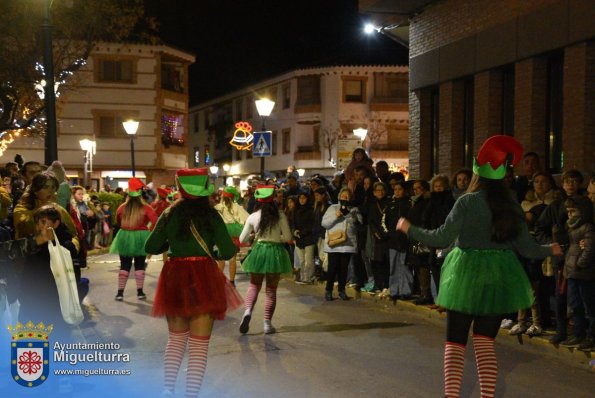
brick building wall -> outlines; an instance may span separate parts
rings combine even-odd
[[[532,58],[515,63],[515,136],[523,146],[525,151],[533,151],[543,155],[545,152],[545,143],[544,134],[546,127],[545,123],[546,113],[545,105],[546,97],[546,60],[537,58]]]
[[[477,151],[487,136],[504,132],[503,117],[504,101],[514,101],[513,134],[522,144],[525,151],[535,151],[545,160],[548,147],[548,58],[553,50],[563,54],[562,120],[561,129],[564,169],[574,167],[584,171],[592,170],[595,157],[595,37],[591,15],[595,15],[595,10],[591,2],[584,0],[535,0],[529,1],[507,0],[446,0],[434,2],[410,19],[410,63],[412,76],[411,83],[409,144],[411,177],[429,178],[435,171],[450,174],[464,164],[463,114],[464,98],[462,91],[462,79],[473,79],[473,153]],[[439,90],[439,101],[438,164],[432,160],[431,121],[423,119],[432,116],[428,103],[432,97],[425,92]],[[514,75],[514,90],[509,100],[504,98],[503,68],[507,67]],[[502,47],[493,49],[481,47],[484,42],[498,43]],[[559,26],[550,22],[560,20]]]
[[[481,145],[486,138],[502,131],[502,121],[501,117],[502,107],[502,73],[495,71],[487,71],[476,74],[474,78],[474,139],[473,154],[477,153]]]
[[[576,168],[580,170],[592,170],[595,163],[595,43],[591,41],[587,43],[583,42],[565,49],[564,76],[564,104],[563,108],[564,120],[564,128],[563,143],[565,159],[565,168]]]
[[[445,45],[454,41],[511,20],[559,0],[552,0],[450,0],[448,1],[439,1],[431,5],[418,16],[411,18],[410,23],[410,58],[430,50]]]

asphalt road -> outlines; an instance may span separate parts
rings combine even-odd
[[[277,308],[272,322],[279,332],[270,336],[262,333],[262,319],[264,300],[264,288],[257,302],[249,333],[243,336],[237,331],[243,310],[234,311],[223,321],[217,322],[211,340],[207,370],[201,393],[202,397],[268,397],[283,398],[324,397],[442,397],[444,319],[413,310],[408,305],[359,300],[324,302],[322,286],[300,286],[284,279],[279,286]],[[119,263],[113,255],[100,255],[91,258],[90,267],[83,275],[91,279],[91,290],[84,302],[89,319],[81,325],[82,338],[89,342],[113,342],[121,345],[120,352],[130,353],[130,362],[118,366],[133,370],[130,376],[107,376],[71,377],[68,382],[78,397],[93,396],[100,391],[99,384],[110,386],[110,397],[158,397],[161,389],[162,356],[167,338],[166,321],[150,317],[152,298],[162,263],[156,257],[149,263],[146,286],[147,302],[137,300],[133,278],[129,280],[123,303],[114,301]],[[520,345],[508,336],[500,336],[496,342],[499,367],[497,397],[592,397],[595,393],[595,372],[588,367],[588,358],[578,361],[575,357],[553,354],[544,347],[533,344]],[[472,347],[468,345],[461,397],[480,397]],[[238,289],[243,296],[248,288],[247,276],[240,274],[237,279]],[[182,371],[176,389],[179,396],[183,396],[185,375]]]

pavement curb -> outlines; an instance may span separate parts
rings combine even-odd
[[[500,344],[505,344],[511,346],[522,346],[523,349],[529,350],[538,355],[546,355],[578,363],[585,365],[589,365],[595,358],[595,352],[582,352],[575,348],[570,348],[552,345],[549,341],[552,333],[549,333],[542,336],[531,337],[524,335],[519,335],[513,336],[509,335],[507,329],[500,329],[497,341]],[[347,294],[355,300],[364,300],[375,304],[381,306],[386,310],[414,312],[423,315],[430,321],[438,325],[445,326],[446,318],[446,314],[430,308],[429,306],[417,305],[410,301],[398,300],[394,306],[389,299],[382,299],[375,295],[370,295],[366,293],[362,293],[358,296],[356,290],[348,287],[346,290]],[[319,283],[312,285],[294,285],[298,288],[305,286],[315,287],[320,293],[320,297],[324,297],[324,283]],[[286,282],[293,284],[293,280],[286,278]],[[595,369],[595,365],[591,365]]]

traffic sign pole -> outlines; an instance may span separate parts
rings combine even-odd
[[[260,132],[254,132],[253,134],[254,138],[253,143],[253,155],[261,158],[260,161],[260,172],[261,180],[264,180],[265,164],[265,157],[271,156],[272,152],[272,131],[262,131]]]

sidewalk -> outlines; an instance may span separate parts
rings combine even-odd
[[[525,350],[529,350],[538,355],[545,355],[571,361],[578,364],[589,366],[590,362],[595,361],[595,352],[583,352],[573,348],[550,345],[549,339],[554,333],[546,330],[543,336],[530,337],[524,334],[513,336],[509,335],[509,330],[501,329],[497,340],[498,344],[505,344],[515,346],[521,344]],[[424,316],[431,322],[441,327],[445,328],[446,314],[430,308],[429,306],[416,305],[411,301],[398,300],[394,306],[392,300],[379,298],[378,295],[371,295],[367,293],[361,293],[358,295],[355,289],[347,287],[346,291],[349,296],[356,300],[365,300],[375,305],[381,306],[385,310],[390,312],[395,311],[403,311],[414,312],[418,315]],[[293,279],[287,277],[286,283],[293,285],[297,291],[308,288],[316,291],[310,294],[324,296],[324,282],[320,282],[313,285],[294,285]],[[90,250],[89,256],[108,254],[109,249]],[[249,278],[247,274],[243,272],[238,261],[237,279],[244,278]],[[92,330],[81,330],[87,339],[92,337]],[[248,249],[242,248],[242,256]],[[595,363],[592,367],[595,371]]]
[[[522,334],[514,336],[509,335],[509,330],[505,329],[501,329],[498,336],[497,343],[499,344],[516,345],[520,344],[526,349],[531,351],[537,354],[551,356],[588,366],[595,370],[595,352],[584,352],[577,349],[553,345],[549,342],[549,338],[554,334],[550,331],[545,331],[543,336],[530,337],[526,335]],[[416,313],[426,317],[429,321],[445,328],[446,318],[446,313],[441,313],[436,310],[424,305],[416,305],[411,301],[398,300],[395,305],[390,299],[381,299],[376,295],[372,295],[363,292],[358,294],[355,289],[347,287],[346,290],[348,296],[355,300],[365,300],[382,307],[388,311],[407,311]],[[324,283],[318,283],[310,286],[316,288],[320,295],[320,297],[324,297]]]

